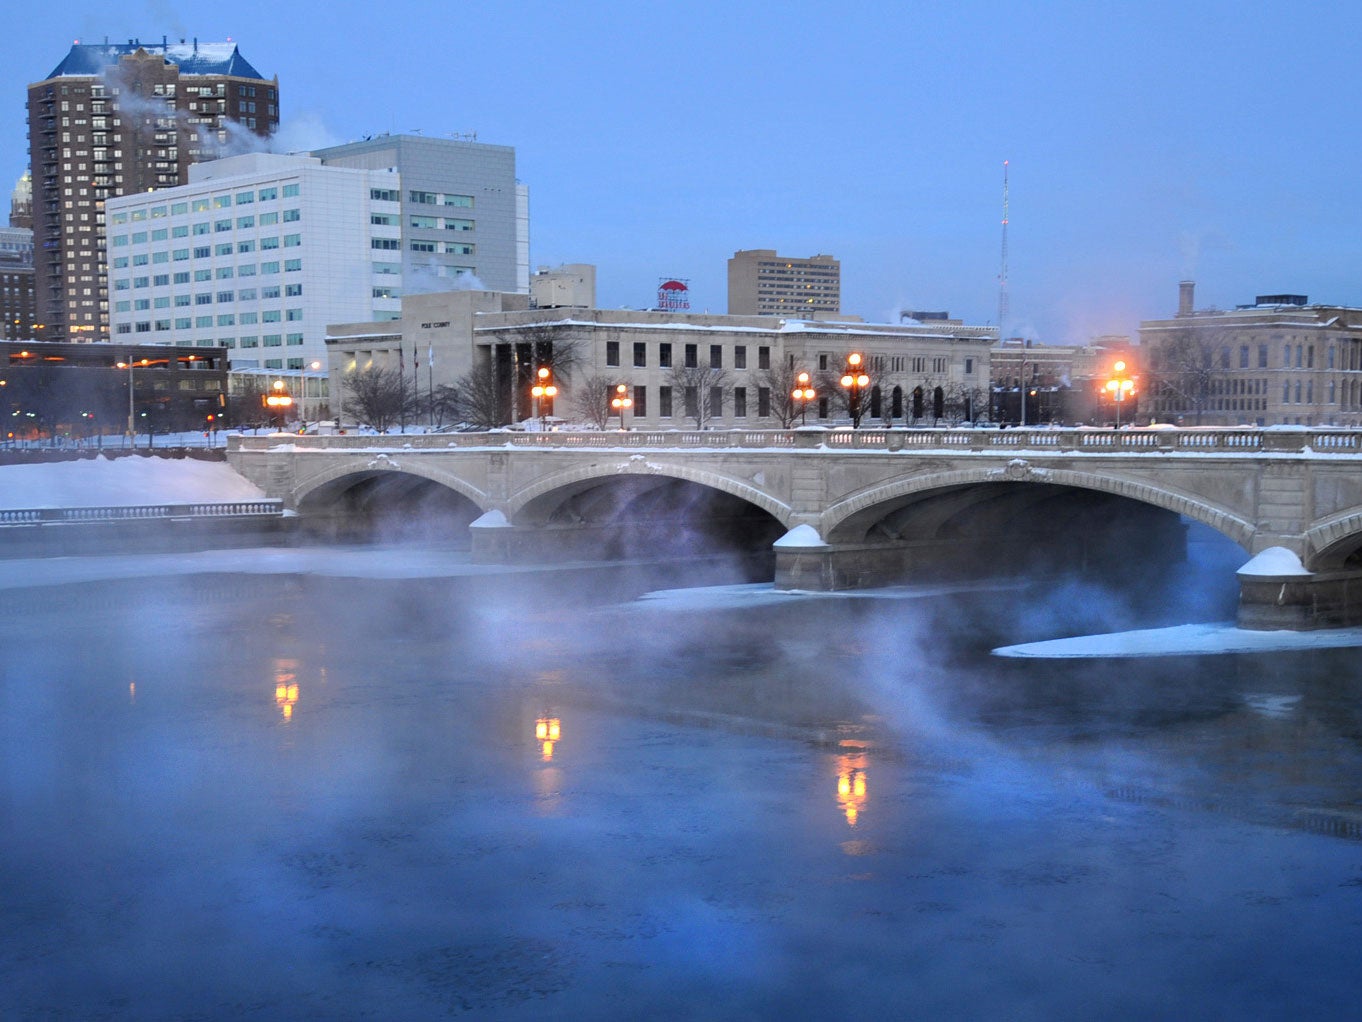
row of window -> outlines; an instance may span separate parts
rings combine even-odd
[[[163,205],[116,211],[110,214],[110,224],[117,225],[218,209],[276,200],[281,196],[285,198],[295,197],[300,194],[300,186],[297,182],[281,186],[271,186],[228,194],[209,196]]]
[[[703,394],[699,388],[693,386],[681,388],[679,414],[688,417],[695,417],[703,411],[703,418],[721,417],[726,414],[725,403],[726,393],[723,387],[710,388]],[[658,418],[671,418],[678,414],[674,387],[661,385],[657,390]],[[749,414],[749,388],[738,386],[731,389],[731,415],[735,418],[746,418]],[[646,417],[649,413],[649,401],[648,386],[636,385],[631,390],[632,404],[629,410],[634,417]],[[768,418],[771,413],[771,393],[769,387],[757,387],[756,392],[756,416]],[[702,398],[706,402],[702,411],[701,406]]]
[[[117,270],[132,267],[163,264],[173,261],[177,262],[252,253],[256,251],[273,251],[282,248],[302,247],[301,235],[284,235],[259,239],[258,247],[256,240],[246,240],[235,242],[228,242],[147,253],[138,253],[131,256],[113,256],[112,269]]]
[[[189,308],[188,296],[177,296],[173,307],[169,298],[157,298],[154,304],[144,298],[134,302],[120,301],[115,303],[115,313],[120,314],[176,308]],[[287,308],[241,312],[237,321],[243,324],[252,324],[258,321],[266,322],[299,321],[303,319],[303,310],[299,308]],[[214,295],[210,293],[195,295],[193,305],[200,307],[214,304]],[[221,292],[216,295],[217,304],[231,304],[233,300],[233,292]],[[219,325],[234,325],[220,322]]]
[[[474,197],[468,195],[439,193],[426,191],[412,190],[408,194],[409,202],[417,204],[436,205],[464,208],[474,208]]]
[[[237,230],[277,225],[281,222],[281,214],[277,212],[263,213],[258,217],[247,216],[223,219],[211,222],[206,221],[164,228],[113,235],[110,240],[112,246],[119,247],[164,241],[171,239],[205,236],[211,233],[223,233]],[[282,223],[295,223],[301,220],[300,209],[289,209],[282,212]],[[299,236],[293,234],[294,244],[300,243]]]
[[[658,342],[657,365],[661,368],[673,368],[673,344],[669,342]],[[683,344],[683,365],[687,368],[696,368],[699,364],[699,344]],[[633,366],[637,368],[647,368],[647,342],[633,342]],[[620,366],[620,341],[606,341],[606,366]],[[733,349],[733,369],[748,369],[747,345],[735,345]],[[723,354],[724,345],[711,344],[708,353],[710,368],[724,368]],[[757,355],[757,369],[770,369],[770,347],[759,345]]]
[[[305,342],[302,332],[292,332],[284,334],[244,335],[238,338],[230,337],[197,341],[199,346],[218,345],[229,349],[244,348],[291,346],[300,346]],[[170,321],[161,320],[117,324],[115,334],[124,334],[171,331]],[[194,324],[193,329],[205,329],[214,327],[210,317],[202,317]],[[174,330],[192,329],[186,321],[176,321]]]
[[[136,289],[186,284],[192,282],[204,282],[214,279],[218,280],[254,277],[257,273],[261,276],[272,276],[280,273],[281,267],[285,273],[300,272],[302,268],[302,259],[289,259],[282,262],[270,261],[258,264],[244,264],[218,267],[214,270],[206,269],[195,270],[192,274],[188,271],[141,276],[115,278],[112,283],[114,292]],[[287,284],[285,294],[302,294],[302,284]],[[278,286],[265,286],[263,293],[278,292]]]

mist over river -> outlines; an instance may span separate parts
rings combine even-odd
[[[990,648],[1056,635],[1056,586],[937,587],[850,597],[785,596],[721,570],[702,578],[649,566],[418,577],[280,568],[264,575],[204,561],[196,571],[77,578],[68,560],[0,592],[0,1018],[9,1019],[1265,1018],[1352,1017],[1362,999],[1362,654],[1355,650],[1097,660],[1001,659]],[[1063,591],[1067,631],[1167,623],[1171,598],[1154,592],[1144,602],[1092,587]],[[343,565],[346,551],[319,550],[316,558]]]

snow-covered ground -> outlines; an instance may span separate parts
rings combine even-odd
[[[1070,637],[1001,647],[992,651],[996,656],[1064,659],[1073,658],[1122,658],[1185,655],[1198,655],[1337,648],[1362,646],[1362,628],[1321,629],[1312,631],[1273,630],[1256,631],[1237,628],[1231,623],[1201,623],[1169,627]]]
[[[0,509],[20,509],[130,505],[152,503],[181,503],[261,499],[265,494],[225,463],[153,457],[96,458],[92,460],[0,466]]]

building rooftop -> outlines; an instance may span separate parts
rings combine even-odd
[[[167,42],[164,37],[160,43],[144,43],[136,39],[123,43],[83,44],[76,42],[67,55],[44,80],[67,76],[99,76],[106,67],[117,64],[121,57],[143,50],[150,54],[161,54],[167,63],[178,66],[182,74],[227,76],[267,80],[241,55],[235,42],[201,43],[196,39],[192,41]]]

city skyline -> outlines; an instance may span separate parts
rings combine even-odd
[[[516,149],[519,177],[530,187],[531,265],[596,264],[602,307],[651,306],[660,276],[689,278],[694,310],[725,311],[727,259],[738,249],[769,248],[793,255],[831,254],[843,264],[842,311],[885,322],[900,308],[943,309],[971,324],[995,323],[998,309],[1003,160],[1010,163],[1009,333],[1076,344],[1173,314],[1177,279],[1196,279],[1201,304],[1231,308],[1261,293],[1300,292],[1315,302],[1358,306],[1356,219],[1349,193],[1352,141],[1342,66],[1305,54],[1303,40],[1347,39],[1362,17],[1350,11],[1290,13],[1291,35],[1276,34],[1278,5],[1151,5],[1110,15],[1078,4],[1052,4],[1039,13],[999,4],[964,3],[948,11],[808,13],[796,18],[770,4],[617,11],[599,4],[566,11],[546,5],[457,12],[427,2],[399,2],[326,20],[248,0],[220,10],[196,3],[134,3],[114,12],[83,2],[35,11],[12,28],[0,128],[0,169],[10,186],[26,168],[25,89],[51,72],[74,40],[230,39],[288,86],[281,114],[281,146],[296,150],[392,134],[465,135]]]

